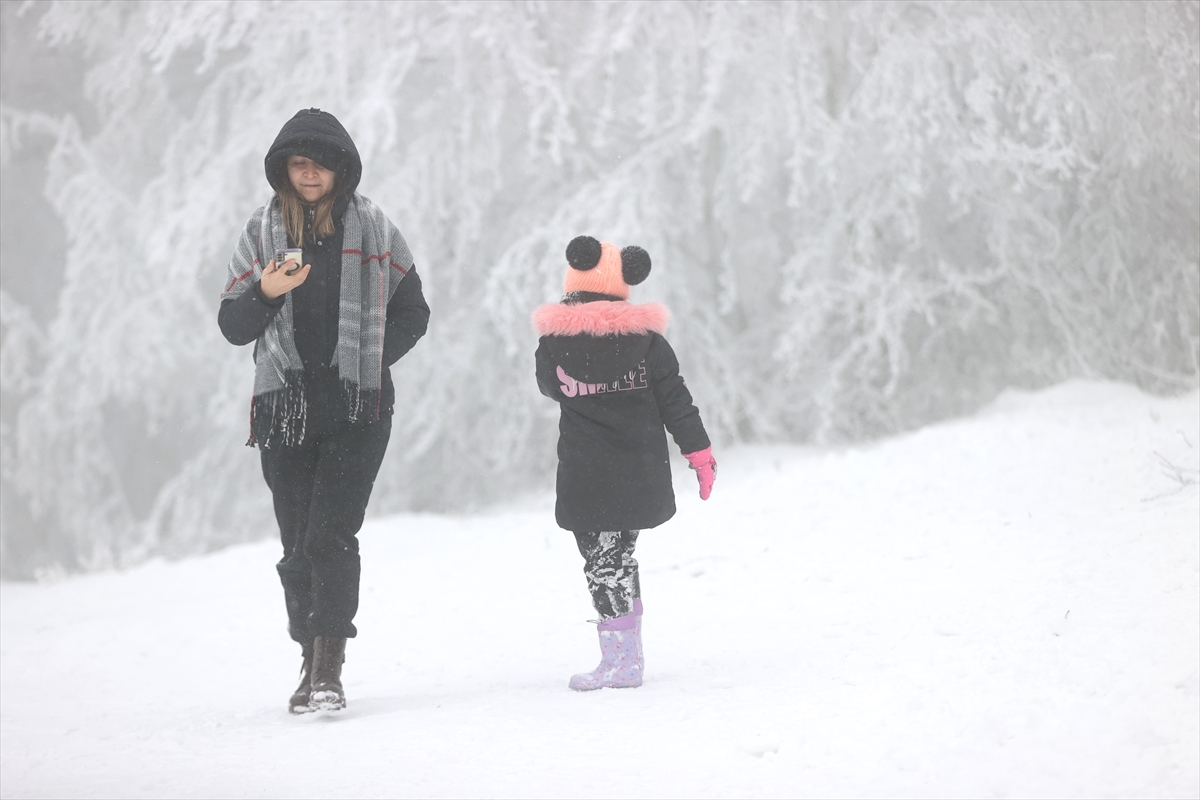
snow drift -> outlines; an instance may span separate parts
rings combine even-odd
[[[868,445],[843,448],[754,447],[725,452],[712,500],[699,502],[691,473],[678,463],[679,516],[638,542],[645,604],[646,685],[577,695],[565,688],[569,674],[595,665],[597,642],[573,537],[554,527],[551,496],[479,516],[398,515],[371,521],[363,532],[363,601],[345,671],[349,709],[335,717],[293,719],[285,711],[300,659],[287,637],[273,543],[244,545],[210,556],[39,585],[0,583],[0,793],[5,797],[611,797],[615,790],[637,797],[1195,797],[1200,787],[1200,395],[1164,400],[1111,384],[1073,383],[1036,394],[1010,392],[975,416]]]

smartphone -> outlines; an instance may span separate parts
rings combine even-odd
[[[285,275],[293,275],[301,269],[303,265],[303,251],[299,248],[290,248],[276,250],[275,259],[277,267],[281,267],[287,260],[295,260],[295,266],[285,271]]]

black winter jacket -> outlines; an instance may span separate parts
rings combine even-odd
[[[295,340],[298,352],[305,366],[305,383],[310,424],[325,425],[342,417],[341,383],[337,367],[329,365],[336,348],[340,296],[342,225],[339,215],[336,233],[324,247],[308,245],[304,257],[312,266],[308,279],[293,291]],[[389,368],[409,351],[426,332],[430,311],[423,297],[421,280],[414,265],[402,281],[387,306],[382,364]],[[284,303],[282,296],[273,301],[264,296],[256,280],[251,288],[235,299],[223,301],[219,314],[219,324],[226,339],[236,346],[256,342]],[[395,392],[389,369],[383,369],[380,399],[381,415],[392,414]]]
[[[675,505],[665,427],[683,453],[697,452],[711,446],[699,413],[679,372],[677,357],[663,335],[669,312],[659,304],[633,305],[625,301],[601,301],[543,306],[534,315],[534,325],[541,337],[535,359],[539,390],[560,404],[556,516],[558,526],[575,532],[641,530],[658,526],[675,515]]]
[[[361,175],[361,163],[355,145],[341,124],[331,115],[312,108],[298,113],[285,125],[268,152],[264,164],[269,182],[277,190],[287,178],[286,160],[289,155],[303,155],[338,173],[337,196],[333,210],[335,234],[318,240],[312,233],[314,209],[307,209],[303,245],[288,237],[288,247],[303,247],[305,261],[313,266],[305,283],[292,290],[295,344],[304,366],[308,426],[324,426],[345,416],[341,382],[337,367],[330,366],[337,344],[345,212]],[[383,352],[383,369],[380,397],[380,415],[391,415],[396,391],[388,368],[406,354],[426,332],[430,311],[424,299],[420,279],[414,266],[409,270],[387,305]],[[223,301],[217,319],[226,339],[237,346],[257,341],[285,301],[284,297],[268,300],[257,281],[237,298]]]

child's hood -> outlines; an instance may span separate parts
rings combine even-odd
[[[624,301],[597,301],[575,305],[551,304],[540,307],[533,314],[534,326],[553,361],[575,379],[587,382],[612,382],[635,369],[646,356],[651,344],[653,333],[664,334],[669,320],[669,312],[662,304],[652,303],[635,305]]]

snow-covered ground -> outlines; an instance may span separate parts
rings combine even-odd
[[[713,499],[701,504],[686,469],[676,473],[681,513],[640,540],[648,679],[642,689],[576,694],[565,688],[569,674],[593,667],[599,654],[573,537],[554,526],[550,494],[493,513],[469,517],[405,515],[371,521],[361,535],[364,560],[360,636],[348,646],[346,712],[293,719],[284,712],[300,658],[286,636],[273,542],[235,548],[211,556],[38,585],[0,586],[0,792],[4,797],[643,796],[1197,797],[1200,790],[1200,394],[1161,400],[1120,385],[1075,382],[1037,393],[1009,393],[977,415],[866,446],[846,448],[745,448],[716,453],[721,467]],[[1182,470],[1183,483],[1164,474],[1164,461]]]

